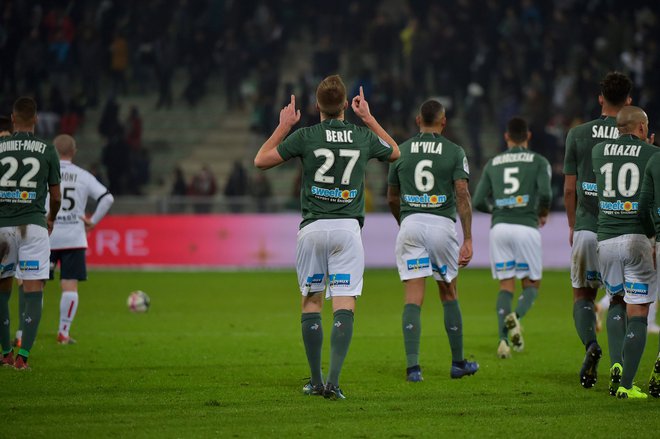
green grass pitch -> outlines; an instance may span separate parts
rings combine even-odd
[[[526,350],[505,361],[497,359],[495,303],[497,286],[486,270],[462,270],[458,290],[463,314],[465,351],[482,365],[477,375],[459,380],[449,379],[450,356],[437,289],[429,282],[422,318],[421,362],[426,380],[422,383],[405,383],[405,363],[400,323],[403,295],[395,270],[367,270],[363,297],[358,300],[354,338],[340,380],[347,399],[335,402],[300,394],[308,372],[300,334],[300,302],[294,272],[231,272],[206,273],[94,272],[81,289],[81,301],[72,332],[79,344],[65,347],[55,344],[60,294],[54,282],[46,287],[44,316],[30,362],[34,370],[24,373],[0,368],[2,437],[48,438],[155,437],[330,437],[364,438],[397,437],[623,437],[657,437],[660,426],[660,400],[621,401],[607,395],[608,359],[605,334],[599,334],[604,353],[598,384],[591,390],[582,389],[577,376],[584,352],[573,327],[570,282],[567,272],[546,272],[537,302],[523,322]],[[125,305],[130,290],[142,289],[152,297],[152,309],[144,315],[130,314]],[[650,336],[636,381],[645,390],[658,345],[658,336]],[[328,368],[331,306],[324,310],[324,369]],[[12,310],[16,309],[16,297],[12,297]]]

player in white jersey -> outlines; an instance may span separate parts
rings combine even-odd
[[[85,256],[87,245],[87,232],[91,231],[106,214],[115,200],[105,186],[100,183],[92,174],[72,163],[76,150],[76,141],[70,135],[59,135],[54,140],[54,144],[60,157],[62,205],[58,213],[50,239],[51,249],[51,268],[50,279],[54,279],[54,270],[60,263],[60,282],[62,290],[59,326],[57,341],[62,344],[71,344],[76,342],[68,334],[78,306],[78,282],[87,279]],[[96,208],[91,217],[87,218],[85,210],[89,198],[96,200]]]

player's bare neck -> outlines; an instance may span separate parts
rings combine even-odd
[[[602,105],[602,109],[601,114],[604,116],[612,117],[616,117],[618,113],[623,107],[624,106],[614,106],[606,102]]]
[[[519,148],[528,149],[528,143],[518,143],[508,142],[507,144],[507,148],[510,149],[515,148]]]
[[[344,113],[342,112],[339,116],[335,117],[330,117],[321,112],[320,115],[320,121],[322,122],[326,120],[339,120],[344,121]]]
[[[420,126],[420,133],[422,133],[441,134],[443,130],[443,127],[433,126]]]

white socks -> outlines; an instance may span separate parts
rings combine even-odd
[[[69,336],[70,327],[76,313],[78,305],[78,293],[74,291],[66,291],[61,294],[60,308],[60,312],[59,333],[67,337]]]

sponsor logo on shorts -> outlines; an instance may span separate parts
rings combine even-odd
[[[443,276],[445,276],[447,273],[447,265],[437,266],[436,264],[432,264],[432,269],[433,271],[438,273]]]
[[[649,285],[645,283],[629,282],[625,282],[625,289],[626,293],[636,295],[648,295]]]
[[[26,191],[14,190],[12,191],[0,191],[0,201],[14,203],[30,203],[36,199],[37,193],[34,191]]]
[[[589,281],[600,281],[601,279],[601,274],[597,271],[586,271],[586,280]]]
[[[660,217],[660,206],[657,210],[657,213]]]
[[[582,182],[581,186],[584,194],[586,195],[593,196],[597,197],[597,185],[596,183],[586,182]]]
[[[313,285],[317,285],[322,284],[324,276],[324,274],[322,273],[318,273],[308,277],[307,278],[305,285],[307,287],[309,287]]]
[[[638,202],[634,202],[617,200],[613,202],[600,201],[599,205],[600,209],[606,214],[636,214],[638,210]]]
[[[443,194],[429,194],[425,193],[425,194],[418,195],[404,194],[403,197],[404,202],[408,203],[412,207],[419,207],[430,208],[441,207],[447,200],[447,196]]]
[[[321,188],[316,186],[311,186],[311,193],[317,198],[325,201],[329,201],[341,203],[350,203],[358,194],[358,190],[354,189],[350,190],[343,190],[338,188],[330,189]]]
[[[513,261],[500,262],[495,264],[495,269],[497,272],[513,270],[516,266],[515,261],[511,260]]]
[[[497,207],[522,207],[526,206],[529,202],[529,194],[524,194],[526,195],[521,195],[504,198],[496,199],[495,203]]]
[[[338,274],[331,275],[329,285],[333,287],[346,287],[350,286],[351,282],[350,278],[350,274],[342,273],[336,273]]]
[[[0,273],[4,273],[12,271],[16,270],[15,269],[15,264],[13,263],[9,263],[11,264],[4,265],[0,264]]]
[[[605,285],[608,292],[613,295],[618,293],[622,291],[624,287],[623,284],[613,285],[609,284],[606,280]]]
[[[525,263],[517,263],[515,268],[516,268],[517,271],[529,271],[529,264]]]
[[[23,261],[19,261],[19,267],[21,271],[37,271],[41,268],[40,267],[39,261],[35,260],[21,260]]]
[[[408,270],[419,270],[427,268],[431,267],[430,266],[430,259],[427,257],[428,258],[410,259],[406,261]]]

